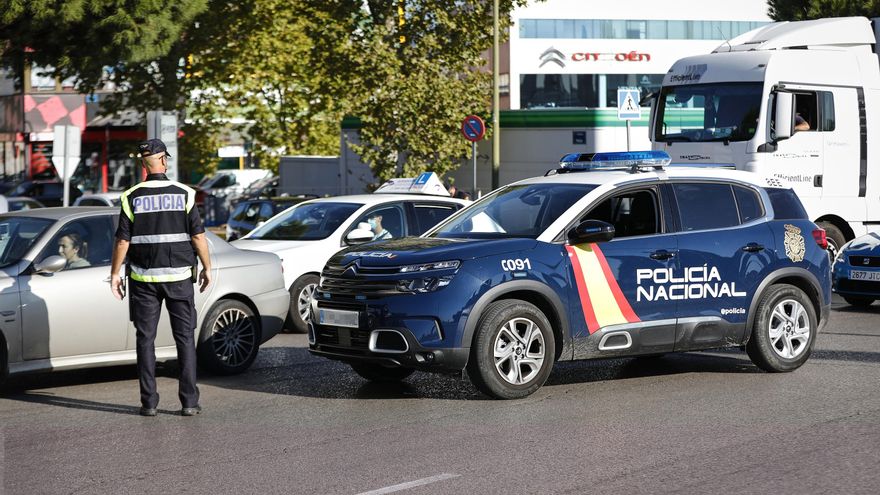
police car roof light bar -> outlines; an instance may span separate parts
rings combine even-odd
[[[628,170],[632,173],[650,169],[661,170],[671,162],[669,155],[663,151],[616,152],[582,153],[567,154],[560,159],[560,168],[548,171],[546,175],[579,171],[624,170]]]

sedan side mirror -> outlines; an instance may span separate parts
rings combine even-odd
[[[583,221],[572,229],[567,234],[570,244],[574,244],[593,243],[610,241],[615,236],[615,229],[613,225],[603,221],[589,219]]]
[[[345,239],[347,244],[353,245],[360,244],[373,240],[374,235],[372,230],[360,229],[355,229],[348,233]]]
[[[49,257],[38,263],[34,264],[34,272],[38,274],[48,274],[57,272],[63,269],[66,265],[67,261],[64,257],[58,255],[49,256]]]

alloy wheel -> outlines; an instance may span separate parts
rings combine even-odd
[[[776,354],[785,359],[793,359],[801,355],[806,349],[809,343],[811,330],[809,316],[804,306],[794,299],[785,299],[777,304],[771,314],[769,325],[769,335],[771,345]]]
[[[543,332],[537,324],[528,318],[514,318],[503,325],[495,339],[494,346],[494,363],[497,371],[506,382],[516,385],[522,385],[528,383],[536,377],[542,368],[544,362],[546,349]]]
[[[229,308],[219,314],[212,327],[212,338],[214,350],[220,361],[231,367],[237,366],[245,362],[255,350],[257,345],[255,328],[251,318],[248,314],[237,308]]]

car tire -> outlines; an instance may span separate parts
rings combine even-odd
[[[387,367],[372,363],[350,363],[350,365],[357,374],[368,381],[377,382],[400,382],[414,373],[415,369],[396,367]]]
[[[844,296],[843,299],[850,305],[861,308],[866,308],[872,305],[876,298],[864,297]]]
[[[290,305],[288,315],[292,332],[297,333],[307,333],[308,329],[308,320],[310,316],[311,306],[311,300],[320,280],[319,276],[314,274],[305,274],[297,279],[292,285],[290,289]]]
[[[789,284],[778,284],[770,287],[761,298],[756,313],[749,340],[746,346],[747,354],[755,365],[768,372],[788,372],[797,369],[809,358],[815,342],[818,325],[814,305],[802,290]]]
[[[555,352],[555,340],[551,325],[545,315],[533,304],[519,300],[502,300],[490,304],[480,319],[476,329],[467,370],[469,377],[476,388],[490,397],[501,399],[515,399],[525,397],[533,393],[545,383],[553,367]]]
[[[211,309],[203,321],[198,352],[199,364],[210,371],[220,375],[232,375],[241,373],[251,366],[258,353],[261,340],[261,332],[259,319],[251,308],[239,300],[225,299],[217,302]]]
[[[840,249],[847,241],[846,237],[840,228],[829,222],[825,221],[816,224],[825,231],[828,244],[827,250],[829,254],[831,261],[834,261]]]

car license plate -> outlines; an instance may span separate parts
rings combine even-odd
[[[330,309],[319,309],[319,323],[323,325],[355,328],[359,328],[359,314],[357,311],[353,311]]]
[[[850,273],[850,279],[855,280],[880,281],[880,271],[851,270]]]

